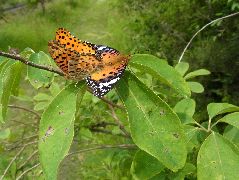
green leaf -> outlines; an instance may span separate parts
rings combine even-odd
[[[80,137],[86,140],[92,139],[93,136],[91,131],[87,128],[84,128],[82,127],[79,132]]]
[[[184,129],[186,137],[186,141],[187,147],[188,152],[192,151],[195,146],[196,148],[199,144],[198,137],[200,132],[201,132],[198,127],[196,127],[188,125],[184,125]]]
[[[175,111],[173,112],[176,112],[180,119],[182,123],[186,124],[193,123],[195,122],[193,118],[192,117],[195,111],[195,108],[196,104],[194,100],[189,98],[185,99],[184,99],[178,102],[175,106],[173,110]]]
[[[2,108],[2,116],[3,120],[5,120],[8,106],[9,98],[10,100],[10,95],[14,92],[16,92],[19,86],[19,80],[22,70],[23,64],[20,62],[15,62],[15,63],[10,65],[7,69],[5,73],[5,76],[3,80],[3,88],[1,100]]]
[[[136,145],[141,149],[145,151],[156,158],[164,165],[170,169],[175,171],[183,167],[185,163],[187,153],[186,148],[183,129],[180,121],[177,116],[168,105],[141,82],[134,76],[130,73],[126,72],[124,76],[117,85],[117,91],[127,110],[130,127],[132,138]]]
[[[211,72],[205,69],[198,69],[200,70],[196,70],[187,74],[184,78],[185,80],[193,78],[197,76],[207,75],[211,74],[209,73]]]
[[[186,175],[192,174],[196,172],[196,167],[194,165],[190,163],[186,163],[184,167],[182,168],[184,169],[181,169],[177,172],[169,175],[171,176],[167,177],[170,179],[177,180],[184,180]]]
[[[211,180],[216,179],[214,180],[223,179],[239,179],[239,149],[235,146],[229,141],[219,134],[212,132],[209,136],[203,143],[199,151],[197,160],[197,164],[198,170],[197,169],[198,179],[201,180],[209,179]]]
[[[10,129],[8,128],[4,129],[0,129],[0,139],[3,139],[1,140],[9,138],[10,134]]]
[[[52,96],[47,95],[49,94],[42,93],[38,93],[37,95],[33,97],[34,100],[39,101],[48,101],[52,99]]]
[[[204,87],[202,86],[203,85],[197,82],[187,82],[192,92],[196,93],[200,93],[204,92]]]
[[[50,104],[43,114],[40,122],[39,135],[39,148],[40,160],[46,179],[53,180],[57,178],[57,170],[60,163],[67,154],[73,139],[74,131],[74,125],[76,106],[77,91],[85,86],[83,83],[79,83],[78,86],[72,84],[63,89],[55,98]]]
[[[10,61],[6,58],[0,56],[0,61],[1,59],[0,64],[1,62],[0,67],[0,99],[2,98],[3,88],[3,80],[6,75],[5,72],[8,68],[9,66],[13,64],[13,61]],[[0,105],[0,122],[2,122],[3,124],[4,120],[2,114],[2,102]]]
[[[148,179],[154,176],[162,171],[165,167],[157,159],[145,152],[141,150],[139,150],[135,155],[134,159],[131,166],[131,173],[135,179]]]
[[[233,126],[229,125],[225,128],[223,135],[225,137],[233,143],[237,145],[239,148],[239,129]]]
[[[49,89],[52,95],[55,96],[60,92],[60,88],[58,84],[54,82],[53,81]]]
[[[46,86],[53,81],[54,73],[44,70],[35,68],[35,67],[28,66],[27,71],[27,77],[33,87],[37,89],[43,86]],[[48,55],[41,51],[39,53],[35,53],[31,54],[29,60],[34,63],[37,64],[39,64],[51,67],[54,66],[54,62],[53,61]]]
[[[182,62],[178,63],[175,67],[175,69],[179,72],[181,76],[185,76],[183,75],[188,71],[189,67],[189,64],[185,62]]]
[[[185,97],[190,97],[191,93],[189,88],[187,84],[181,75],[171,66],[170,66],[162,60],[154,56],[145,54],[139,54],[132,56],[132,57],[130,61],[130,66],[137,68],[143,71],[143,72],[151,74],[153,77],[157,78],[162,82],[166,84],[175,90],[180,94]]]
[[[30,58],[31,54],[36,53],[30,48],[25,48],[20,54],[20,56],[28,59]]]
[[[220,122],[225,122],[239,129],[239,112],[234,112],[236,113],[232,113],[225,116],[218,121]]]
[[[210,120],[211,119],[216,116],[220,114],[228,113],[232,112],[239,111],[239,107],[231,104],[225,103],[210,103],[209,105],[208,103],[207,109]]]
[[[39,102],[35,104],[34,109],[35,111],[39,111],[43,110],[49,105],[50,101],[42,101],[44,102]]]

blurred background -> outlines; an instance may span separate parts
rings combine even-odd
[[[202,27],[206,24],[217,18],[239,11],[239,4],[238,0],[140,0],[7,0],[0,0],[0,50],[7,51],[13,47],[21,51],[27,47],[32,48],[35,52],[42,51],[47,52],[47,45],[48,41],[54,38],[56,30],[60,27],[64,27],[81,40],[86,40],[93,43],[106,45],[113,47],[126,54],[143,53],[152,54],[162,59],[166,59],[170,65],[176,65],[181,54],[184,48],[192,36]],[[210,76],[202,77],[198,79],[205,87],[204,93],[193,95],[193,97],[197,102],[197,112],[199,112],[200,119],[206,118],[205,109],[207,104],[211,102],[227,102],[232,104],[239,105],[239,16],[234,16],[213,24],[200,33],[193,41],[183,58],[182,61],[190,63],[190,70],[194,70],[202,68],[207,69],[212,72]],[[99,166],[85,163],[85,166],[90,166],[89,170],[98,172],[97,177],[113,177],[111,169],[100,169]],[[81,171],[76,171],[80,177],[87,177],[87,172]],[[71,169],[74,164],[68,165],[64,164],[66,169]],[[98,161],[89,157],[88,161],[92,163]]]

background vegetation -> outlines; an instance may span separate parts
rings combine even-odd
[[[239,71],[239,15],[215,22],[199,34],[194,40],[184,56],[180,65],[178,63],[179,58],[189,40],[201,27],[215,19],[239,11],[239,2],[235,0],[170,0],[166,1],[162,0],[69,0],[16,0],[6,1],[0,0],[0,50],[12,52],[23,52],[22,56],[33,59],[30,55],[33,51],[37,52],[42,51],[47,53],[47,42],[53,39],[57,28],[64,27],[68,29],[76,36],[83,40],[98,44],[104,44],[117,49],[126,54],[150,54],[166,61],[184,76],[184,80],[190,82],[184,74],[199,69],[208,69],[202,71],[197,75],[210,75],[197,77],[196,81],[201,84],[191,85],[192,96],[190,100],[184,100],[153,75],[137,68],[133,62],[130,70],[145,84],[174,109],[181,121],[186,119],[189,124],[196,120],[201,129],[208,127],[208,112],[210,120],[217,115],[217,120],[222,118],[221,114],[238,111],[236,107],[224,104],[224,110],[215,105],[218,112],[213,112],[208,104],[212,102],[239,105],[239,85],[238,81]],[[146,155],[133,146],[124,146],[116,148],[112,148],[107,145],[130,144],[140,146],[138,142],[132,141],[130,132],[132,133],[127,120],[127,114],[119,108],[114,108],[110,105],[86,92],[76,115],[74,138],[70,152],[91,148],[99,144],[102,150],[90,150],[85,153],[80,153],[68,157],[61,163],[58,174],[58,179],[130,179],[135,178],[146,179],[151,177],[157,179],[165,179],[181,178],[196,179],[198,173],[197,166],[197,154],[203,141],[210,142],[211,138],[217,139],[221,137],[213,132],[217,132],[228,138],[234,145],[238,145],[238,129],[225,123],[215,124],[212,135],[205,140],[211,132],[207,129],[190,138],[190,147],[187,146],[188,154],[186,165],[177,172],[169,168],[162,168],[162,164],[156,164],[156,170],[147,175],[147,167],[135,166],[146,156],[151,164],[154,160],[152,156]],[[49,83],[34,82],[33,76],[36,71],[23,68],[18,81],[20,85],[16,90],[11,92],[12,96],[8,105],[9,109],[4,123],[0,124],[0,174],[2,174],[15,155],[20,154],[8,170],[5,178],[14,179],[39,162],[38,151],[36,145],[39,129],[39,122],[43,112],[45,113],[49,104],[66,85],[58,75]],[[42,166],[38,165],[35,169],[22,177],[29,178],[43,178]],[[114,89],[106,97],[116,104],[122,105]],[[39,54],[40,60],[51,61],[47,55],[43,53]],[[1,71],[2,81],[7,83],[10,79]],[[7,64],[1,64],[6,59],[0,58],[1,68],[7,69]],[[190,112],[185,119],[185,112],[188,107]],[[117,125],[117,119],[123,122],[123,126]],[[185,110],[180,109],[181,104],[185,104]],[[7,87],[1,85],[1,92]],[[207,154],[201,148],[200,153]],[[17,64],[16,69],[23,67]],[[11,73],[5,70],[5,74]],[[194,119],[193,121],[188,116]]]

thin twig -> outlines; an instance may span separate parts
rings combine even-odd
[[[208,127],[207,131],[209,132],[211,129],[211,123],[212,119],[210,117],[209,119]]]
[[[120,109],[124,110],[124,107],[116,104],[110,101],[104,97],[99,97],[99,99],[100,99],[106,103],[112,105],[110,106],[116,107]],[[87,88],[87,91],[91,93],[92,94],[93,94],[92,90],[89,88]]]
[[[11,121],[21,124],[25,126],[38,127],[33,123],[34,124],[30,123],[27,123],[16,120],[12,119]],[[14,125],[15,127],[15,124]]]
[[[104,129],[92,128],[88,129],[93,132],[100,133],[108,134],[113,135],[121,136],[126,138],[130,138],[130,137],[124,134],[113,134],[112,131]]]
[[[221,121],[216,121],[215,123],[211,125],[211,129],[219,123]]]
[[[21,109],[31,113],[37,116],[37,118],[39,118],[40,120],[41,117],[36,111],[29,109],[28,108],[16,105],[8,105],[8,107],[12,108]]]
[[[84,149],[77,151],[69,153],[66,157],[73,155],[82,153],[95,150],[104,149],[118,148],[123,149],[135,149],[137,146],[133,144],[122,144],[118,145],[104,145],[91,148]]]
[[[2,56],[13,59],[18,60],[23,63],[30,66],[40,69],[46,70],[52,72],[53,72],[61,76],[64,76],[63,72],[60,71],[51,67],[46,66],[38,64],[33,63],[30,61],[29,61],[25,58],[15,54],[12,54],[0,51],[0,56]],[[119,105],[115,104],[103,97],[100,98],[100,99],[108,104],[113,105],[111,106],[116,107],[120,109],[124,110],[124,107],[123,107]],[[88,88],[87,90],[92,93],[92,91]]]
[[[90,125],[90,128],[97,128],[101,127],[105,128],[107,126],[117,126],[117,124],[116,123],[101,121],[103,122],[99,122],[95,124]]]
[[[18,60],[23,63],[30,66],[40,69],[46,70],[52,72],[53,72],[61,76],[64,76],[63,72],[60,71],[51,67],[46,66],[38,64],[32,63],[34,62],[29,61],[25,58],[20,56],[21,55],[12,54],[0,51],[0,56],[2,56],[13,59]]]
[[[6,150],[10,151],[14,149],[26,146],[38,143],[38,140],[34,141],[33,141],[25,144],[21,146],[18,145],[13,147],[9,149]],[[1,180],[1,179],[0,178],[0,180]]]
[[[202,31],[207,27],[212,24],[216,22],[217,21],[225,19],[230,17],[235,16],[239,14],[239,12],[235,12],[237,13],[229,14],[229,15],[218,18],[210,22],[205,25],[199,30],[195,33],[185,47],[178,61],[178,63],[180,63],[186,51],[194,38]]]
[[[120,129],[126,136],[131,137],[130,135],[131,134],[127,132],[123,124],[119,119],[116,114],[114,109],[109,103],[108,106],[110,109],[112,113],[112,116],[115,121],[118,125]]]
[[[26,146],[23,146],[20,150],[19,152],[18,150],[18,152],[10,162],[4,172],[0,179],[0,180],[4,180],[3,179],[7,173],[9,169],[14,162],[21,153],[22,153]]]
[[[38,135],[34,135],[27,137],[20,139],[22,140],[16,141],[7,146],[11,146],[14,145],[12,148],[8,149],[9,151],[18,147],[19,147],[19,146],[24,140],[28,140],[29,139],[38,137]]]
[[[195,121],[194,124],[196,124],[198,126],[204,131],[208,132],[208,130],[202,126],[202,125]]]
[[[126,109],[122,106],[115,104],[104,97],[101,97],[100,99],[110,105],[114,107],[116,107],[120,109],[124,110]]]
[[[40,165],[40,163],[38,163],[36,164],[30,168],[26,170],[15,179],[18,180],[21,178],[22,178],[22,176],[29,172]]]
[[[20,166],[19,164],[18,170],[22,169],[26,164],[27,163],[38,153],[38,150],[36,150],[23,162]]]

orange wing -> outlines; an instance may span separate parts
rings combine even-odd
[[[64,73],[68,78],[73,79],[80,80],[100,69],[103,67],[102,62],[97,59],[94,54],[87,53],[87,54],[82,53],[82,54],[72,49],[68,49],[58,41],[54,40],[48,43],[49,52],[51,56],[55,61],[58,66]]]
[[[70,32],[63,28],[59,28],[56,32],[56,36],[55,39],[61,43],[59,44],[65,45],[65,48],[74,50],[80,53],[85,53],[85,54],[89,53],[92,54],[96,54],[96,51],[94,47],[95,45],[85,41],[82,41],[72,35],[71,34]]]

